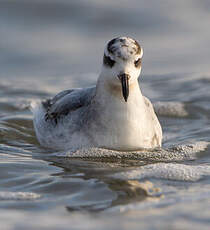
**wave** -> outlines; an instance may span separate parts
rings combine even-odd
[[[173,163],[158,163],[154,164],[143,166],[137,169],[124,172],[118,173],[113,176],[116,178],[129,180],[133,180],[133,179],[137,180],[148,178],[153,178],[164,179],[182,181],[186,181],[193,182],[198,180],[204,177],[205,176],[210,176],[210,166],[206,165],[189,165]]]
[[[190,115],[189,112],[188,112],[185,104],[181,102],[162,102],[161,101],[153,103],[154,107],[156,113],[161,116],[178,117],[188,117]]]
[[[0,200],[33,200],[38,199],[42,196],[38,194],[37,193],[29,192],[16,192],[0,191]]]

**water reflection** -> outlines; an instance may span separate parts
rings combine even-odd
[[[107,160],[103,162],[98,161],[67,159],[51,158],[50,161],[56,166],[62,167],[63,172],[57,173],[52,176],[56,176],[71,180],[71,178],[86,180],[96,188],[91,190],[93,194],[89,194],[88,190],[84,191],[81,191],[82,187],[77,191],[75,191],[75,195],[82,194],[80,198],[80,202],[78,200],[76,206],[73,201],[68,201],[67,209],[70,211],[77,211],[81,210],[86,211],[101,211],[114,206],[144,201],[147,199],[151,200],[155,200],[161,198],[160,189],[154,187],[152,183],[148,181],[144,181],[140,182],[136,180],[122,180],[111,178],[110,176],[117,172],[122,172],[134,168],[138,165],[146,164],[146,162],[142,162],[136,161],[134,165],[134,161],[124,160],[116,162],[111,161]],[[87,206],[86,201],[90,201]],[[84,204],[81,202],[84,198]],[[100,201],[96,198],[99,197]],[[107,199],[109,193],[109,198]],[[80,183],[82,184],[82,180]]]

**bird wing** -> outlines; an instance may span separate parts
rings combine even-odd
[[[96,86],[83,89],[75,89],[67,90],[63,91],[55,96],[54,98],[46,100],[47,101],[42,102],[43,105],[46,110],[45,119],[46,120],[50,119],[55,121],[56,125],[57,124],[57,120],[62,116],[69,114],[69,112],[74,111],[83,106],[88,105],[95,94],[95,87]]]

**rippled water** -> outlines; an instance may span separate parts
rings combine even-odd
[[[59,0],[47,1],[1,0],[0,5],[0,165],[0,215],[1,229],[149,229],[209,229],[210,219],[210,154],[209,146],[210,134],[210,61],[209,45],[210,33],[208,29],[210,18],[209,11],[210,5],[208,0],[195,1],[189,0],[172,2],[164,1],[97,1],[77,1]],[[138,39],[144,48],[143,71],[140,81],[141,89],[153,102],[163,128],[164,136],[163,149],[151,152],[133,153],[121,153],[98,149],[84,150],[78,152],[72,157],[65,153],[56,153],[41,147],[35,137],[29,105],[31,101],[47,98],[66,88],[89,86],[95,84],[100,67],[105,42],[116,36],[125,34]]]

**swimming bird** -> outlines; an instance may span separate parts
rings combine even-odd
[[[117,37],[108,42],[104,51],[103,62],[100,75],[99,75],[96,86],[84,88],[66,90],[58,94],[53,98],[37,104],[32,103],[32,109],[34,116],[33,121],[36,135],[41,145],[57,150],[77,150],[83,148],[97,147],[122,151],[128,151],[152,148],[161,147],[162,137],[162,129],[154,110],[150,100],[142,95],[139,85],[138,80],[141,71],[143,50],[137,41],[128,37]]]

